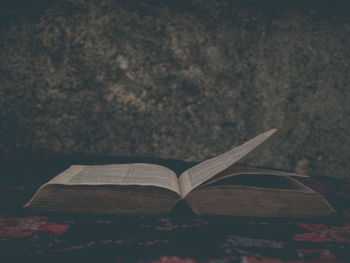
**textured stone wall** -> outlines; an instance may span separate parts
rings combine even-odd
[[[316,1],[306,4],[302,1],[212,1],[204,0],[182,1],[83,1],[41,1],[34,3],[30,1],[7,1],[10,6],[2,9],[1,32],[0,143],[2,147],[15,146],[27,148],[43,147],[56,150],[124,156],[143,156],[198,161],[216,155],[296,116],[297,122],[293,130],[247,160],[250,164],[292,170],[296,169],[306,171],[310,174],[343,177],[349,176],[350,164],[350,24],[349,7],[342,1]]]

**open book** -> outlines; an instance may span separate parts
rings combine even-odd
[[[125,214],[160,214],[169,212],[181,200],[185,201],[195,213],[209,215],[259,216],[264,217],[316,217],[332,215],[335,211],[323,197],[292,177],[303,176],[281,171],[236,166],[235,163],[260,147],[279,133],[278,129],[272,129],[214,158],[205,161],[188,169],[178,176],[171,170],[163,166],[142,163],[101,165],[90,166],[74,165],[40,187],[31,200],[25,206],[32,209],[52,211]]]

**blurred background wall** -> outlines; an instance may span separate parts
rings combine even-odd
[[[124,156],[171,158],[192,161],[199,161],[216,155],[296,116],[298,120],[293,130],[247,160],[249,164],[290,170],[300,169],[311,175],[322,175],[338,177],[350,177],[350,9],[346,1],[266,1],[250,0],[216,1],[204,0],[140,1],[92,1],[88,0],[38,1],[4,0],[1,5],[0,60],[0,147],[43,148],[62,151]]]

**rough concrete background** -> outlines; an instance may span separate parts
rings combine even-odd
[[[322,175],[338,177],[349,177],[350,165],[350,8],[342,1],[212,1],[205,0],[167,1],[83,1],[23,1],[13,0],[6,3],[1,12],[0,115],[0,147],[48,148],[55,150],[124,156],[142,156],[199,161],[216,155],[296,116],[297,122],[293,130],[247,160],[248,164],[306,172],[311,175]]]

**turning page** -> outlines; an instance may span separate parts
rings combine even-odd
[[[234,148],[229,151],[222,154],[214,158],[205,161],[185,171],[179,178],[179,182],[182,193],[182,197],[186,196],[188,193],[201,184],[210,179],[217,174],[223,171],[255,150],[275,134],[279,130],[275,129],[272,129],[264,133],[263,133],[241,145]]]

